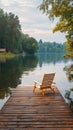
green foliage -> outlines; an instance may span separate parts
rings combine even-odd
[[[10,59],[15,57],[15,54],[8,52],[10,53],[3,52],[5,53],[0,53],[0,59]]]
[[[23,38],[22,43],[23,51],[28,54],[34,54],[36,51],[37,53],[38,47],[37,41],[32,37],[27,36],[29,35],[24,35],[23,33],[23,37],[22,40]]]
[[[0,11],[0,48],[4,48],[8,51],[14,53],[21,53],[22,51],[22,50],[26,53],[33,54],[37,51],[38,47],[37,42],[34,38],[30,37],[27,35],[22,34],[21,30],[21,26],[20,25],[18,16],[15,16],[15,15],[11,13],[7,14],[9,13],[4,13],[4,12],[1,8]]]
[[[46,13],[50,19],[54,20],[55,17],[58,17],[59,19],[58,23],[57,23],[55,28],[54,28],[53,32],[58,31],[64,32],[66,33],[67,43],[67,47],[68,45],[67,50],[68,51],[73,51],[73,0],[43,0],[42,4],[40,6],[40,10],[43,10],[43,13]]]
[[[9,13],[4,13],[4,12],[1,8],[0,11],[0,48],[7,48],[5,49],[14,53],[17,53],[22,51],[21,40],[21,25],[20,27],[18,16],[15,16],[15,15],[11,13],[7,14]]]
[[[43,53],[54,52],[52,53],[57,52],[65,52],[65,48],[66,44],[64,42],[64,44],[53,42],[43,42],[45,43],[41,42],[41,39],[38,44],[39,48],[38,52],[41,53]]]

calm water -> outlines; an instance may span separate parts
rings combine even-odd
[[[73,60],[71,59],[64,59],[62,58],[62,54],[43,54],[36,56],[18,57],[15,58],[10,60],[5,60],[5,59],[0,61],[0,109],[1,109],[6,101],[9,97],[11,93],[11,90],[15,88],[17,85],[27,87],[30,85],[31,86],[33,86],[34,82],[32,81],[36,80],[40,82],[42,81],[42,78],[45,72],[46,73],[54,72],[56,73],[54,81],[56,82],[56,85],[60,91],[63,97],[64,97],[66,102],[70,102],[68,96],[65,98],[65,96],[66,90],[70,90],[70,88],[73,88]]]

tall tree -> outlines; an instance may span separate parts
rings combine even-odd
[[[7,14],[9,13],[4,13],[4,12],[1,8],[0,11],[0,48],[5,48],[10,51],[16,53],[20,52],[22,50],[21,39],[21,26],[20,25],[18,16],[15,16],[15,15],[11,13]]]
[[[33,53],[37,52],[38,48],[38,44],[36,40],[37,39],[32,38],[34,37],[29,37],[29,35],[24,35],[23,33],[23,39],[22,46],[25,53],[30,54],[35,54]]]
[[[4,47],[3,43],[4,45],[3,35],[4,37],[4,25],[5,23],[4,12],[1,8],[0,10],[0,48],[3,48]]]
[[[40,10],[43,10],[43,13],[46,13],[50,19],[54,20],[55,17],[59,17],[57,18],[59,19],[57,24],[56,25],[56,26],[53,30],[53,32],[58,31],[64,32],[66,33],[67,43],[67,50],[71,52],[73,51],[73,0],[43,0],[41,5],[40,6]]]

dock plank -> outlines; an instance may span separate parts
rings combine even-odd
[[[37,91],[33,94],[32,91],[32,86],[26,86],[20,87],[18,86],[17,88],[13,90],[11,95],[10,97],[3,107],[0,111],[0,130],[73,130],[73,114],[68,106],[65,102],[58,89],[56,87],[55,89],[55,93],[48,91],[48,93],[43,96]]]

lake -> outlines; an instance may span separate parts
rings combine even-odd
[[[68,95],[68,93],[66,96],[66,90],[71,90],[69,89],[73,88],[73,60],[71,59],[65,59],[63,58],[63,54],[59,53],[50,53],[46,54],[46,53],[44,54],[40,54],[33,56],[22,56],[16,57],[12,59],[9,60],[3,59],[0,60],[0,109],[2,108],[4,104],[8,99],[10,97],[11,91],[19,85],[20,86],[29,87],[27,86],[32,86],[33,89],[34,81],[35,80],[41,82],[43,77],[44,73],[48,73],[55,72],[56,75],[55,76],[54,80],[56,83],[56,85],[67,103],[68,103],[72,110],[73,108],[73,98],[71,103],[71,99]]]

